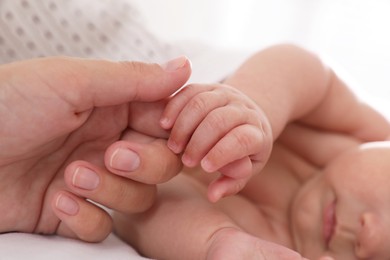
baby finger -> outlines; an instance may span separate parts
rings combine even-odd
[[[250,122],[251,119],[248,115],[248,111],[237,106],[227,105],[229,106],[220,107],[210,112],[199,125],[190,138],[182,158],[184,164],[188,167],[193,167],[198,164],[213,147],[216,143],[234,128],[247,123],[257,123],[255,122]]]
[[[268,158],[271,148],[272,143],[268,141],[263,131],[259,130],[259,128],[251,125],[240,125],[232,130],[213,147],[206,156],[202,159],[201,164],[203,169],[208,172],[213,172],[218,170],[226,165],[244,157],[249,156],[257,160],[264,161]]]
[[[185,106],[180,113],[177,118],[171,131],[170,137],[168,141],[168,147],[176,153],[182,152],[196,128],[210,112],[219,107],[226,105],[226,100],[216,93],[212,92],[202,92],[197,95],[190,100]]]
[[[221,175],[219,178],[214,181],[209,185],[207,194],[209,201],[214,202],[216,202],[222,198],[227,196],[236,194],[244,188],[248,180],[244,179],[235,179],[225,176]]]
[[[193,84],[195,85],[190,85],[186,86],[180,91],[173,96],[169,101],[164,110],[161,116],[160,124],[164,129],[168,129],[172,128],[178,116],[191,99],[198,94],[205,91],[209,90],[209,85],[201,85],[197,85]]]

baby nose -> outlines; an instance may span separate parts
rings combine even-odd
[[[360,219],[360,230],[357,235],[356,250],[356,255],[360,258],[366,259],[371,258],[388,255],[390,252],[390,248],[386,247],[386,240],[383,234],[385,234],[384,228],[379,218],[375,214],[367,212],[362,215]]]

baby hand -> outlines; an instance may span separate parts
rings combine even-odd
[[[244,187],[254,172],[254,168],[261,169],[267,161],[271,151],[273,141],[271,128],[267,118],[257,104],[248,97],[235,88],[226,85],[218,84],[208,85],[194,84],[186,87],[172,98],[168,103],[162,115],[161,126],[166,129],[171,129],[171,134],[168,141],[168,147],[175,153],[183,153],[181,162],[188,167],[193,167],[199,164],[207,172],[219,171],[222,175],[208,186],[208,197],[210,201],[215,202],[225,196],[236,194]]]

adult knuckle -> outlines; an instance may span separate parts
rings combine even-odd
[[[126,212],[124,213],[139,213],[145,211],[150,208],[153,204],[157,195],[157,189],[156,185],[144,185],[136,191],[133,195],[133,197],[128,200],[128,204],[124,211]]]
[[[166,144],[166,140],[158,139],[150,143],[145,153],[145,158],[149,158],[147,164],[145,163],[142,170],[142,182],[146,184],[158,184],[163,183],[169,180],[174,176],[178,174],[182,167],[181,159],[169,149]]]
[[[144,63],[136,61],[121,61],[118,63],[124,70],[129,71],[133,74],[143,75],[152,72],[151,67],[153,67],[153,64],[148,64],[148,65]]]
[[[160,158],[158,164],[159,167],[157,168],[156,169],[153,175],[153,183],[156,184],[160,184],[166,182],[172,178],[177,173],[176,170],[177,167],[174,167],[173,163],[168,159]]]
[[[33,67],[30,71],[32,73],[42,82],[54,92],[71,105],[77,107],[77,104],[81,104],[81,100],[85,99],[83,91],[78,91],[90,86],[91,86],[93,80],[87,67],[84,62],[74,58],[57,56],[59,57],[51,57],[43,59],[40,61],[39,65]]]
[[[148,169],[148,173],[149,172],[147,181],[144,181],[148,184],[159,184],[164,182],[168,180],[169,167],[165,157],[158,157],[160,158],[156,158],[152,165],[149,166],[152,168]]]
[[[118,62],[119,67],[124,70],[124,72],[131,76],[136,84],[140,84],[141,80],[149,80],[157,77],[161,74],[162,70],[160,66],[158,64],[154,63],[146,63],[135,61],[122,61]]]
[[[112,200],[115,201],[121,202],[126,201],[132,201],[133,199],[134,194],[137,194],[138,192],[136,188],[130,186],[134,186],[129,183],[137,183],[131,180],[126,180],[115,186],[115,192],[112,193]],[[126,200],[123,199],[126,198]]]

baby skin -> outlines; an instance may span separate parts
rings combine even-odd
[[[158,202],[148,211],[138,215],[115,214],[115,228],[118,235],[138,249],[142,255],[159,259],[260,259],[264,260],[281,259],[386,259],[390,258],[390,250],[385,243],[390,237],[390,189],[384,184],[390,182],[390,162],[390,143],[385,142],[390,132],[390,126],[386,119],[367,105],[359,101],[343,82],[313,54],[294,46],[278,45],[264,50],[252,56],[222,84],[204,85],[189,85],[160,107],[155,106],[150,109],[161,110],[161,127],[171,131],[167,146],[176,153],[181,154],[184,166],[183,173],[159,187]]]

